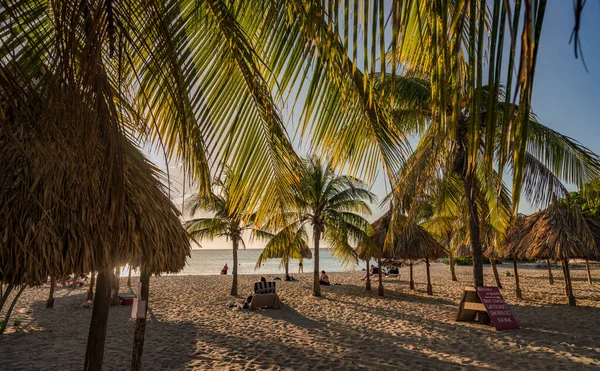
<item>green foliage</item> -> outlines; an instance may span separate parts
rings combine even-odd
[[[453,259],[455,265],[464,266],[468,266],[473,264],[473,260],[472,257],[456,257]],[[483,257],[483,263],[486,264],[490,264],[490,260],[486,257]],[[444,264],[449,265],[449,260],[444,260],[443,262]]]
[[[581,192],[570,192],[570,199],[573,204],[577,206],[584,215],[600,220],[600,180],[594,180],[584,185]]]
[[[16,318],[13,323],[13,326],[16,331],[18,331],[22,329],[22,325],[21,320],[22,319]]]

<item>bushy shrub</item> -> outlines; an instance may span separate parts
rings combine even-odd
[[[473,265],[473,261],[472,257],[455,257],[453,258],[455,266],[456,265],[463,266]],[[486,264],[490,264],[490,260],[486,257],[483,257],[483,263]],[[444,264],[449,265],[449,260],[444,260],[443,262]]]

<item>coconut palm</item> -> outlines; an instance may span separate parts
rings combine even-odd
[[[233,265],[232,274],[233,278],[231,290],[231,296],[238,296],[238,251],[240,244],[245,248],[246,246],[243,237],[243,233],[252,229],[254,222],[255,215],[245,216],[236,212],[231,196],[230,197],[232,176],[231,172],[227,171],[223,180],[216,178],[214,181],[214,187],[218,190],[212,192],[211,196],[207,198],[196,195],[189,200],[187,207],[191,215],[195,215],[198,211],[212,213],[214,216],[196,218],[186,221],[184,225],[190,236],[198,240],[212,239],[221,237],[225,237],[232,242],[233,254]]]
[[[289,274],[289,265],[290,259],[295,259],[302,261],[305,259],[312,259],[312,253],[308,246],[308,235],[306,230],[306,226],[302,225],[290,224],[277,233],[271,233],[264,230],[255,230],[254,233],[258,238],[268,240],[267,244],[259,256],[254,269],[258,269],[266,259],[281,259],[279,266],[285,268],[286,279]]]
[[[370,214],[370,208],[367,202],[373,202],[375,198],[374,194],[364,188],[364,183],[357,179],[347,176],[335,174],[329,163],[325,164],[317,157],[313,156],[304,159],[301,166],[298,170],[299,179],[289,191],[293,196],[293,204],[288,205],[283,219],[287,221],[280,233],[287,234],[293,231],[302,231],[305,226],[311,226],[313,233],[314,257],[314,276],[313,295],[321,296],[319,280],[319,252],[321,239],[326,241],[334,256],[340,259],[345,263],[357,260],[354,251],[350,244],[351,240],[359,241],[370,228],[369,222],[357,213]]]
[[[483,286],[483,270],[482,227],[488,220],[498,232],[504,231],[508,225],[505,215],[506,202],[494,202],[503,192],[504,187],[498,172],[487,173],[485,159],[485,146],[476,147],[477,161],[471,165],[468,159],[472,150],[469,137],[469,122],[473,115],[471,106],[465,105],[460,111],[457,131],[442,130],[431,119],[432,112],[429,84],[425,80],[409,77],[395,77],[397,122],[404,127],[407,132],[421,135],[420,142],[397,177],[393,196],[401,200],[408,198],[417,199],[439,179],[459,179],[466,202],[469,236],[473,257],[475,286]],[[561,180],[582,184],[600,175],[600,157],[574,140],[543,125],[532,115],[528,121],[527,148],[524,165],[522,194],[534,205],[544,205],[554,196],[562,197],[568,193]],[[482,142],[489,139],[498,147],[502,139],[501,132],[506,128],[502,117],[508,105],[500,101],[492,105],[485,103],[479,110],[478,140]],[[488,139],[490,125],[487,120],[492,115],[487,111],[488,107],[496,107],[498,119],[493,128],[494,132]],[[487,204],[490,208],[483,214],[491,217],[486,220],[481,218],[482,209]],[[487,88],[482,90],[483,102],[488,100]],[[401,184],[420,184],[420,187],[402,187]],[[518,149],[510,144],[508,150],[510,155]],[[519,112],[520,107],[511,104],[510,109]],[[479,196],[487,202],[476,202]],[[515,169],[513,161],[506,163]],[[388,85],[392,77],[386,77]]]

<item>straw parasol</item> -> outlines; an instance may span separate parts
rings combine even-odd
[[[389,212],[388,212],[371,224],[372,228],[370,235],[359,243],[355,251],[358,258],[367,262],[366,270],[366,290],[371,291],[371,283],[369,261],[372,259],[377,259],[378,269],[378,296],[384,296],[384,289],[382,279],[382,259],[389,259],[392,257],[384,247],[389,225]]]
[[[400,215],[393,215],[390,210],[379,219],[373,223],[375,229],[382,231],[382,233],[375,241],[381,242],[383,239],[383,231],[385,231],[384,250],[392,258],[398,260],[405,260],[409,261],[410,273],[410,287],[414,290],[414,284],[412,272],[412,265],[415,260],[425,259],[427,274],[427,293],[432,296],[432,289],[429,266],[429,260],[435,260],[445,255],[445,250],[441,244],[428,232],[421,226],[410,221],[406,216]],[[387,233],[391,225],[395,226],[391,233]]]
[[[568,262],[569,258],[581,258],[586,259],[597,252],[597,247],[586,221],[579,211],[563,202],[554,201],[549,207],[532,215],[517,219],[516,223],[510,228],[507,238],[507,252],[515,259],[533,260],[538,259],[550,259],[563,262],[563,268],[565,279],[565,289],[570,305],[577,305],[573,295]]]

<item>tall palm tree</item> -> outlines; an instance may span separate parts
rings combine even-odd
[[[289,231],[301,231],[306,226],[311,226],[313,233],[314,257],[314,275],[313,296],[321,296],[319,280],[319,253],[321,238],[326,241],[334,256],[345,262],[356,261],[354,250],[350,245],[350,240],[360,241],[370,228],[369,222],[358,213],[371,214],[368,202],[375,201],[375,195],[366,189],[362,181],[348,176],[336,175],[329,163],[323,164],[319,158],[314,156],[303,159],[302,165],[298,170],[299,179],[292,187],[290,191],[293,196],[293,203],[287,206],[284,218],[286,225],[279,234],[294,234]]]
[[[263,262],[269,259],[281,259],[280,266],[284,268],[286,277],[289,275],[289,263],[291,259],[295,259],[301,261],[312,258],[312,253],[308,246],[308,234],[304,225],[298,226],[294,224],[290,224],[277,233],[271,233],[265,230],[254,229],[254,235],[259,238],[268,240],[267,244],[261,253],[256,263],[255,269],[259,268]]]
[[[232,242],[233,254],[233,261],[232,274],[233,278],[231,290],[231,296],[238,296],[238,251],[240,244],[245,248],[245,243],[243,239],[243,233],[252,229],[255,215],[245,216],[237,213],[230,194],[232,177],[230,172],[226,172],[224,180],[217,178],[214,181],[214,187],[217,191],[213,191],[209,197],[203,197],[196,195],[190,199],[187,207],[191,215],[195,215],[198,211],[212,213],[214,216],[195,218],[187,221],[183,224],[191,237],[199,240],[210,239],[225,237]]]
[[[458,179],[462,188],[461,194],[465,197],[468,220],[469,240],[472,247],[475,286],[483,286],[483,273],[482,224],[493,223],[496,231],[503,232],[508,225],[505,209],[511,202],[495,202],[500,198],[508,197],[498,171],[493,171],[491,175],[487,172],[485,161],[485,145],[477,146],[477,162],[470,164],[468,158],[472,150],[468,136],[469,122],[473,115],[472,107],[466,103],[459,111],[459,124],[455,132],[447,128],[443,130],[431,120],[432,114],[430,86],[426,80],[410,77],[395,77],[396,99],[395,116],[399,125],[403,126],[407,133],[421,134],[420,142],[396,178],[395,196],[399,199],[413,198],[418,199],[441,177],[445,182]],[[532,115],[527,122],[527,149],[523,166],[523,194],[533,205],[542,205],[550,201],[552,195],[563,197],[568,193],[561,180],[582,184],[600,175],[600,157],[574,140],[543,125]],[[483,103],[479,109],[478,138],[482,143],[490,139],[496,147],[500,146],[505,128],[503,116],[508,106],[501,100],[493,104]],[[487,120],[492,116],[487,107],[497,109],[497,121],[492,127]],[[514,115],[518,114],[521,106],[509,105]],[[487,89],[483,89],[481,102],[487,102]],[[510,157],[517,148],[510,144],[507,150]],[[420,187],[401,187],[402,184],[420,184]],[[485,211],[492,216],[483,220],[481,211]],[[511,161],[507,166],[517,168]],[[387,76],[388,85],[392,78]],[[478,198],[486,202],[477,202]],[[490,127],[495,131],[490,134]]]

